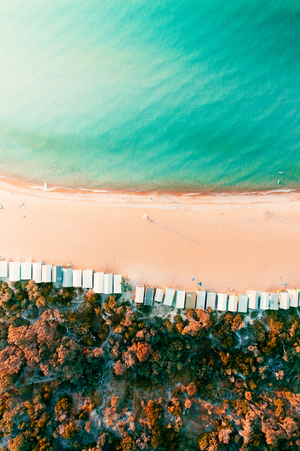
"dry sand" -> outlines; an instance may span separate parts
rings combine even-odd
[[[116,273],[129,277],[133,286],[140,283],[161,287],[171,286],[175,288],[196,289],[198,282],[202,282],[204,289],[242,293],[248,289],[267,290],[279,290],[286,281],[288,288],[300,284],[300,192],[285,193],[214,195],[195,195],[167,193],[98,192],[64,189],[43,190],[41,186],[0,178],[0,203],[4,206],[0,211],[0,254],[2,258],[12,258],[20,254],[23,261],[28,256],[46,263],[61,264],[72,262],[74,269],[84,268]],[[144,214],[148,215],[154,222],[143,219]]]

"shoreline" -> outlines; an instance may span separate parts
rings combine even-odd
[[[63,191],[73,193],[80,192],[93,193],[97,194],[102,193],[116,194],[135,193],[142,195],[152,194],[165,195],[163,194],[178,196],[235,196],[262,195],[287,193],[300,192],[300,188],[288,188],[276,189],[257,191],[258,190],[250,191],[240,190],[220,191],[211,191],[191,190],[166,190],[162,189],[148,190],[141,190],[133,188],[122,189],[106,188],[86,188],[74,187],[56,186],[51,184],[50,188],[45,189],[43,184],[40,185],[35,182],[22,180],[7,176],[0,175],[0,183],[3,181],[15,185],[21,185],[30,189],[51,192],[55,191],[59,192]]]
[[[92,191],[55,187],[44,190],[42,185],[28,184],[9,178],[0,177],[0,204],[4,205],[0,212],[1,258],[12,258],[20,254],[23,261],[29,255],[35,260],[44,259],[45,263],[64,264],[72,263],[74,269],[90,269],[121,274],[130,278],[133,286],[141,283],[163,288],[171,286],[177,289],[196,289],[201,281],[203,289],[215,291],[230,291],[241,294],[252,289],[262,291],[277,291],[285,281],[289,289],[300,283],[298,268],[300,245],[300,191],[233,194],[229,195],[163,192],[101,191]],[[142,218],[145,213],[152,219],[153,223]]]

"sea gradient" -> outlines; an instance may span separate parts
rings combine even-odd
[[[12,0],[0,2],[0,174],[26,180],[63,186],[89,188],[130,188],[140,190],[247,191],[300,188],[300,80],[300,4],[298,0],[264,2],[256,0],[210,0],[144,1],[98,0]]]

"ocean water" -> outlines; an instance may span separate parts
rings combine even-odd
[[[41,183],[84,188],[128,188],[140,190],[157,189],[205,191],[229,191],[291,189],[300,187],[300,2],[296,0],[262,2],[257,0],[153,0],[149,2],[138,0],[123,1],[119,0],[2,0],[0,8],[0,174]]]

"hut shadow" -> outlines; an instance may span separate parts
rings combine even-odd
[[[153,224],[165,230],[174,234],[183,239],[192,243],[193,244],[200,246],[200,243],[195,240],[187,235],[171,227],[162,225],[158,223],[154,220]]]

